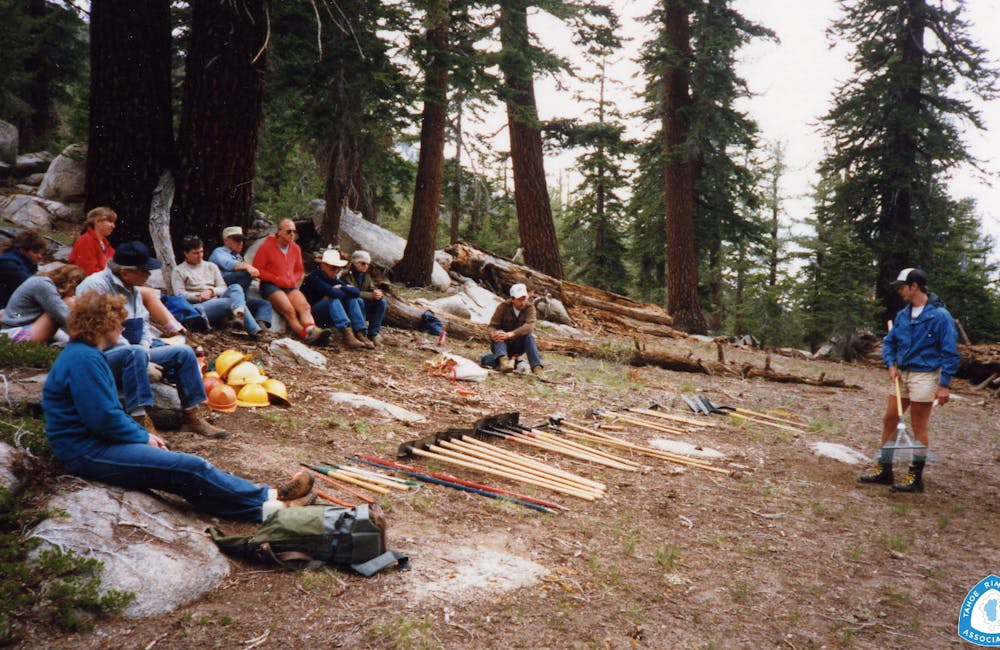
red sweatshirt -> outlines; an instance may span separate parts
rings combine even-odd
[[[73,264],[79,267],[88,275],[101,271],[106,267],[107,261],[113,257],[114,249],[107,240],[102,244],[93,229],[88,228],[84,233],[79,236],[73,245],[68,259],[69,263]]]
[[[253,260],[253,266],[259,270],[261,280],[272,283],[283,289],[290,289],[298,286],[304,275],[304,267],[300,247],[294,242],[290,243],[286,254],[281,251],[274,236],[269,236],[259,248]]]

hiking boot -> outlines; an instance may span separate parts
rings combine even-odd
[[[498,357],[498,368],[501,373],[509,373],[513,372],[515,368],[515,364],[509,357],[505,356]]]
[[[197,408],[188,410],[183,412],[183,421],[186,428],[194,433],[210,438],[221,439],[228,437],[229,433],[223,429],[215,426],[199,417]]]
[[[196,316],[182,321],[183,328],[190,332],[195,333],[205,333],[211,330],[208,320],[202,316]]]
[[[544,367],[540,365],[539,365],[532,367],[531,371],[534,376],[540,376],[544,374]]]
[[[364,331],[360,330],[354,332],[355,337],[368,349],[375,349],[375,344],[369,339]]]
[[[369,336],[368,339],[372,349],[376,349],[382,347],[382,345],[379,341],[377,335],[373,336]]]
[[[911,464],[906,476],[900,483],[891,485],[891,492],[921,493],[925,490],[922,481],[922,474],[924,463],[919,461]]]
[[[364,342],[359,339],[354,331],[347,327],[341,330],[342,338],[344,346],[350,349],[366,349],[367,347]]]
[[[892,464],[879,462],[870,467],[867,471],[858,478],[858,482],[869,484],[881,484],[892,485],[894,481]]]
[[[145,413],[141,415],[133,415],[132,418],[149,433],[153,435],[159,435],[152,420],[149,415]]]
[[[285,505],[289,507],[298,506],[306,506],[315,504],[317,500],[317,494],[314,492],[310,492],[302,497],[284,501]]]
[[[290,480],[277,488],[277,498],[282,501],[291,501],[303,498],[309,496],[312,492],[314,480],[312,475],[306,470],[300,470],[294,474]]]

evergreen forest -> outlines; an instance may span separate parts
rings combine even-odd
[[[754,115],[739,108],[753,90],[740,72],[740,53],[751,43],[778,39],[771,27],[746,17],[732,0],[657,0],[629,31],[611,0],[89,0],[0,0],[0,119],[18,126],[21,153],[88,143],[86,208],[111,204],[120,215],[115,240],[148,239],[149,206],[161,175],[171,173],[176,184],[171,232],[201,232],[212,246],[221,226],[304,214],[311,199],[325,199],[321,238],[336,243],[344,208],[408,238],[408,247],[390,277],[411,287],[428,285],[434,249],[464,240],[553,276],[665,305],[679,329],[692,333],[752,337],[764,345],[816,348],[830,337],[865,329],[879,334],[901,304],[889,284],[903,267],[923,267],[935,291],[975,343],[1000,341],[1000,293],[996,243],[984,234],[975,198],[950,196],[946,182],[956,170],[980,165],[967,146],[968,133],[987,128],[977,107],[997,96],[996,57],[972,37],[962,0],[840,0],[826,36],[848,48],[852,75],[830,83],[828,112],[816,118],[826,146],[806,221],[792,224],[784,210],[783,179],[789,165],[783,143],[764,139]],[[582,108],[579,114],[541,118],[535,84],[554,78],[566,87],[564,105]],[[619,79],[607,72],[622,52],[627,33],[641,33],[639,77]],[[546,160],[570,154],[573,184],[546,173]],[[641,102],[640,111],[625,111],[617,100],[625,93]],[[539,26],[560,23],[560,33]]]

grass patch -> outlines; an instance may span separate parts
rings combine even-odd
[[[293,429],[297,430],[302,428],[303,421],[298,417],[272,411],[261,411],[257,415],[262,419],[284,429]]]
[[[904,516],[908,514],[910,509],[910,505],[908,503],[898,502],[891,504],[891,509],[893,513],[900,516]]]
[[[749,584],[745,581],[741,580],[729,585],[727,589],[734,603],[745,603],[748,599],[750,595],[750,589]]]
[[[638,531],[631,530],[623,533],[621,541],[622,552],[629,556],[633,556],[635,552],[637,544],[640,538],[640,535]]]
[[[681,550],[679,546],[671,544],[657,547],[654,552],[654,556],[655,560],[660,567],[666,570],[670,571],[674,569],[681,556]]]
[[[889,550],[901,553],[905,553],[909,547],[910,541],[906,535],[899,533],[887,533],[882,536],[882,543]]]
[[[34,417],[28,405],[20,405],[12,409],[0,408],[0,440],[16,447],[24,449],[33,455],[53,458],[52,451],[44,432],[45,422],[40,418]]]
[[[31,343],[15,343],[6,336],[0,335],[0,367],[6,368],[13,367],[27,367],[47,369],[51,367],[55,359],[62,349],[41,344]]]
[[[372,633],[379,641],[381,647],[390,648],[394,650],[432,650],[442,647],[432,636],[432,623],[429,615],[419,620],[405,616],[400,616],[386,622],[373,624]]]

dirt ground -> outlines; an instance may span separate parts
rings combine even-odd
[[[391,457],[400,443],[452,427],[463,427],[486,414],[517,409],[526,423],[540,423],[557,413],[583,423],[594,408],[643,407],[655,402],[679,414],[691,415],[679,396],[699,392],[719,402],[802,420],[803,434],[715,415],[704,418],[719,425],[670,435],[631,426],[617,435],[647,445],[671,439],[725,455],[710,462],[733,471],[731,477],[636,455],[643,468],[635,473],[600,468],[560,457],[527,452],[609,486],[605,498],[588,502],[417,459],[405,462],[556,499],[570,509],[554,516],[432,485],[380,499],[390,522],[389,546],[411,556],[410,572],[387,571],[370,579],[331,570],[292,573],[232,560],[231,576],[204,600],[151,619],[101,621],[94,632],[74,636],[36,629],[24,647],[67,648],[784,648],[943,648],[963,645],[955,632],[959,608],[970,587],[998,570],[1000,403],[956,380],[953,401],[933,413],[931,445],[938,458],[925,471],[926,494],[892,495],[885,486],[860,486],[855,481],[863,466],[815,453],[813,443],[840,444],[872,458],[889,385],[881,367],[773,357],[775,370],[812,376],[842,377],[861,389],[838,389],[721,378],[547,355],[547,382],[524,376],[493,375],[483,384],[461,384],[473,395],[461,395],[450,380],[429,376],[422,363],[434,355],[430,336],[390,329],[380,350],[369,353],[329,350],[329,372],[299,372],[275,366],[263,343],[251,347],[270,374],[288,383],[293,409],[241,409],[216,420],[236,435],[218,442],[175,431],[164,434],[173,448],[205,456],[220,467],[260,481],[280,482],[303,460],[335,462],[356,452]],[[365,393],[423,414],[429,421],[412,427],[330,405],[324,396],[333,390]],[[714,360],[715,346],[687,339],[649,343]],[[474,359],[482,345],[449,340],[446,348]],[[763,363],[762,353],[731,349],[727,358]],[[201,518],[232,533],[253,527]],[[209,341],[209,353],[216,354],[233,341]]]

